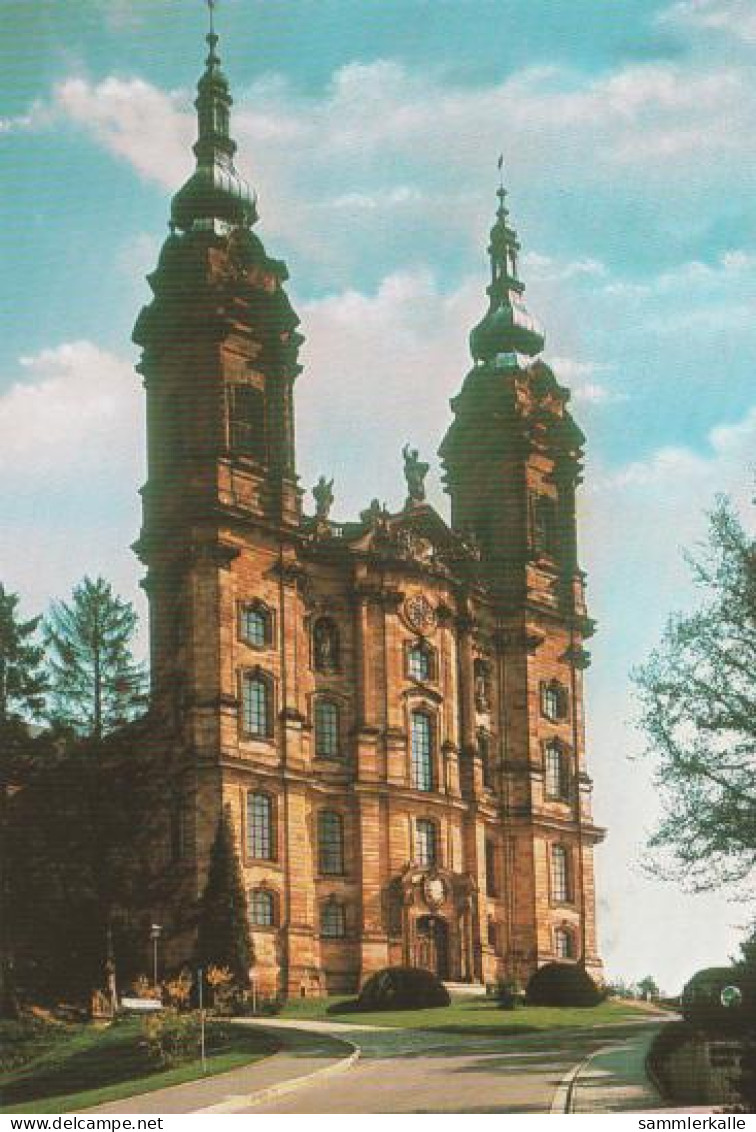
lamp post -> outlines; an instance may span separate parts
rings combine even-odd
[[[153,984],[157,989],[158,983],[158,942],[161,938],[163,927],[156,923],[152,923],[150,931],[150,935],[153,945]]]

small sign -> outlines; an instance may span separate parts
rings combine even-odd
[[[163,1010],[163,1003],[158,999],[150,999],[134,997],[122,997],[120,1004],[122,1010],[137,1013],[149,1013]]]

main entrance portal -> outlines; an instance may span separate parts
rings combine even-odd
[[[433,971],[441,980],[449,979],[449,949],[448,928],[445,920],[435,915],[425,915],[418,918],[416,924],[416,946],[415,965]]]

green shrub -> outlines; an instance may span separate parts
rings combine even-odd
[[[685,985],[682,995],[682,1013],[686,1021],[707,1031],[723,1032],[748,1028],[756,1014],[756,980],[748,972],[736,968],[714,967],[698,971]],[[726,1007],[722,1004],[721,995],[724,988],[730,986],[738,987],[743,999],[736,1006]]]
[[[146,1015],[142,1021],[142,1042],[150,1061],[153,1065],[162,1069],[172,1068],[184,1062],[194,1060],[199,1056],[200,1040],[200,1019],[198,1013],[180,1014],[173,1010],[167,1010],[159,1014]]]
[[[582,967],[572,964],[554,962],[545,965],[535,972],[528,983],[526,997],[529,1004],[543,1006],[568,1007],[595,1007],[605,998],[605,993]]]
[[[451,1000],[448,992],[437,976],[430,971],[421,968],[403,967],[389,967],[376,972],[365,983],[358,998],[356,1006],[357,1010],[364,1011],[418,1009],[449,1006]]]

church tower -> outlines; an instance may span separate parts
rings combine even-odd
[[[148,567],[147,589],[151,603],[153,697],[164,710],[214,697],[222,642],[213,620],[203,624],[202,640],[188,632],[200,617],[198,603],[205,604],[212,620],[218,597],[209,578],[236,553],[226,537],[234,527],[255,528],[261,538],[271,538],[300,524],[301,504],[295,469],[293,386],[300,369],[296,356],[302,339],[283,285],[288,273],[283,262],[269,257],[252,229],[257,219],[256,196],[234,167],[235,144],[229,133],[230,92],[217,52],[218,37],[211,32],[206,68],[198,84],[196,170],[172,200],[170,234],[162,249],[158,268],[148,279],[155,297],[137,320],[133,339],[144,349],[140,367],[147,393],[148,480],[144,490],[144,523],[137,550]]]
[[[604,834],[593,824],[590,799],[591,780],[586,771],[582,675],[590,660],[583,641],[595,631],[585,606],[584,575],[577,562],[576,491],[581,479],[584,438],[568,409],[570,395],[539,356],[545,341],[541,328],[526,308],[518,264],[520,244],[509,217],[503,184],[488,249],[491,273],[488,310],[469,335],[473,365],[452,405],[454,417],[440,448],[455,531],[474,540],[480,550],[481,572],[497,625],[499,660],[506,688],[502,705],[504,818],[510,834],[511,859],[521,862],[520,901],[532,897],[537,909],[536,950],[539,955],[549,948],[549,931],[561,956],[575,956],[597,971],[592,847]],[[559,904],[572,904],[579,913],[577,921],[566,915],[563,930],[544,927]],[[533,952],[526,930],[516,951]]]

